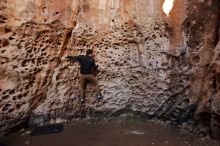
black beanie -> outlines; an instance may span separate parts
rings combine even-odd
[[[89,49],[86,51],[86,55],[92,54],[93,52],[93,50]]]

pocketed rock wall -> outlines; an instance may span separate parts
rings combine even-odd
[[[191,55],[195,52],[190,50],[194,36],[201,34],[196,46],[200,47],[199,43],[205,40],[207,33],[215,32],[211,21],[208,29],[199,30],[200,26],[191,29],[194,23],[193,18],[195,12],[190,10],[194,4],[199,8],[205,6],[210,13],[218,11],[210,10],[216,4],[206,5],[206,3],[193,1],[193,5],[189,5],[188,15],[186,9],[188,3],[183,0],[179,0],[174,3],[174,7],[169,18],[162,11],[163,0],[108,0],[95,0],[91,1],[85,0],[54,0],[50,1],[40,0],[1,0],[0,5],[0,29],[1,33],[0,40],[0,64],[0,97],[0,132],[5,132],[27,120],[33,125],[41,125],[51,123],[65,122],[80,117],[105,117],[116,116],[132,112],[149,117],[155,117],[179,123],[187,122],[193,114],[198,101],[202,102],[201,98],[194,100],[200,91],[193,94],[196,88],[204,85],[211,90],[209,86],[212,79],[207,78],[207,84],[190,80],[200,76],[195,75],[198,71],[196,65],[190,62]],[[72,64],[64,61],[66,56],[84,54],[88,48],[93,49],[96,55],[95,59],[100,68],[96,75],[104,99],[100,102],[95,102],[95,92],[91,85],[87,86],[85,102],[81,106],[76,98],[79,94],[79,67],[77,63]],[[211,127],[216,127],[220,122],[217,121],[219,111],[215,111],[219,104],[216,99],[211,106],[213,112],[207,111],[208,115],[213,115],[217,116],[205,121],[213,121]],[[204,19],[198,14],[198,19]],[[216,90],[218,85],[216,76]],[[215,99],[219,96],[216,92]],[[198,29],[198,33],[192,32]],[[204,73],[202,77],[208,77]],[[213,66],[217,61],[213,61]],[[215,67],[215,72],[219,71]],[[206,10],[198,9],[205,12]]]
[[[35,110],[32,119],[37,125],[48,121],[53,122],[66,120],[69,117],[81,116],[81,114],[88,117],[100,115],[109,116],[119,115],[129,110],[143,113],[150,116],[166,117],[168,119],[184,118],[188,113],[187,109],[188,101],[186,97],[180,96],[174,98],[173,95],[182,93],[187,87],[186,81],[178,79],[174,80],[172,78],[172,74],[171,65],[164,52],[166,49],[162,43],[167,41],[164,36],[160,36],[162,32],[159,22],[154,22],[154,25],[148,28],[138,25],[131,21],[126,23],[122,26],[113,28],[111,32],[90,32],[92,30],[83,28],[81,32],[77,29],[77,33],[73,32],[73,36],[77,36],[72,40],[76,49],[69,51],[69,54],[79,54],[85,51],[86,48],[92,48],[97,54],[96,59],[99,66],[99,71],[96,76],[97,76],[104,100],[98,103],[95,103],[95,92],[90,85],[88,86],[86,94],[86,101],[81,109],[76,98],[79,94],[79,73],[77,64],[68,67],[66,62],[61,63],[57,70],[54,72],[50,86],[47,92],[46,99],[43,104],[39,105]],[[180,107],[178,110],[175,106],[171,108],[171,104],[175,104]]]

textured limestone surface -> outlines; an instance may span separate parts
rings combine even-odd
[[[189,66],[191,66],[191,75],[189,79],[190,84],[191,88],[188,95],[191,104],[195,105],[197,107],[193,117],[198,121],[198,130],[201,125],[206,125],[208,128],[202,130],[203,132],[208,131],[211,126],[211,132],[213,136],[219,139],[220,133],[220,98],[219,77],[220,61],[219,63],[220,35],[219,31],[220,29],[219,25],[220,15],[220,1],[216,0],[198,1],[194,0],[190,2],[191,7],[189,7],[188,18],[184,21],[183,25],[183,29],[185,33],[186,38],[187,50],[187,58]]]
[[[185,122],[195,113],[195,117],[200,117],[201,113],[205,113],[205,120],[215,133],[219,132],[219,114],[219,66],[218,62],[219,50],[218,36],[219,4],[217,0],[192,1],[176,0],[168,18],[162,11],[163,0],[33,0],[0,0],[0,97],[0,131],[5,132],[27,120],[33,125],[38,125],[69,121],[78,117],[117,116],[125,113],[132,112],[150,117],[155,117],[180,123]],[[76,98],[79,94],[79,66],[76,62],[72,64],[63,60],[68,55],[83,55],[88,48],[93,49],[96,55],[95,59],[100,68],[96,75],[104,99],[100,103],[95,102],[95,92],[91,85],[87,86],[85,103],[81,105]]]

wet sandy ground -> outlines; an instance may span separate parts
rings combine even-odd
[[[3,138],[0,142],[7,146],[220,146],[220,143],[212,140],[208,138],[199,138],[199,137],[168,126],[158,123],[154,123],[147,121],[132,121],[117,119],[110,119],[112,120],[90,121],[92,120],[86,121],[74,122],[65,124],[63,132],[54,134],[41,135],[35,136],[30,136],[30,130],[22,130],[18,132]]]

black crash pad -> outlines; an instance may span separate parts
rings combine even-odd
[[[63,124],[55,124],[51,125],[48,125],[39,127],[35,127],[31,132],[31,136],[45,135],[48,134],[58,133],[62,132],[64,127]]]

